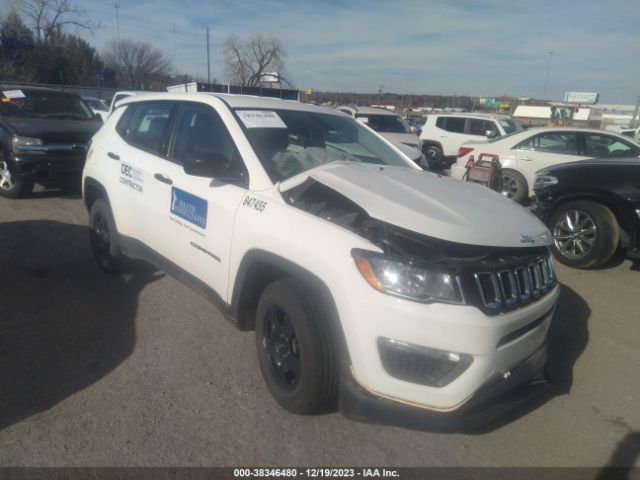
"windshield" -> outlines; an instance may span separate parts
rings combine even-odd
[[[244,125],[247,137],[268,174],[274,182],[283,180],[317,166],[335,161],[351,161],[408,167],[408,163],[385,142],[351,118],[336,115],[302,111],[282,110],[239,110],[235,110]]]
[[[83,99],[84,101],[90,108],[101,111],[108,111],[109,107],[108,106],[104,101],[97,99]]]
[[[512,119],[500,119],[499,121],[504,130],[505,130],[506,134],[509,134],[517,132],[523,130],[523,127],[516,121]]]
[[[393,115],[360,114],[356,114],[356,118],[366,124],[375,131],[383,133],[411,133],[410,129],[406,123],[399,116]]]
[[[60,93],[58,92],[23,89],[4,92],[0,100],[0,115],[5,116],[23,116],[42,118],[66,118],[82,120],[89,120],[94,118],[93,112],[90,109],[78,96]]]

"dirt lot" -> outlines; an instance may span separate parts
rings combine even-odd
[[[356,423],[336,414],[300,418],[284,412],[272,400],[259,375],[252,332],[239,332],[204,298],[149,266],[138,264],[131,275],[106,276],[93,264],[88,248],[87,215],[80,198],[43,194],[30,199],[14,201],[0,199],[0,465],[390,465],[508,465],[599,466],[640,464],[640,273],[628,260],[598,272],[558,268],[563,290],[549,340],[554,391],[484,433],[447,435]]]

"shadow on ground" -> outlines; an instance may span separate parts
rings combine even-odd
[[[85,388],[109,373],[129,356],[135,345],[134,322],[139,294],[143,287],[160,276],[152,267],[142,263],[131,264],[132,274],[108,275],[99,270],[90,254],[87,227],[48,221],[0,222],[0,430],[38,412],[44,411],[69,396]]]
[[[632,472],[638,473],[637,466],[634,470],[634,465],[640,465],[640,432],[634,431],[630,431],[618,444],[609,461],[608,465],[602,469],[596,480],[621,480],[630,479]],[[635,478],[639,478],[636,474]]]

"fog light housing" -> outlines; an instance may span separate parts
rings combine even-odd
[[[444,387],[453,381],[466,371],[473,361],[473,357],[467,354],[452,352],[425,347],[386,338],[378,338],[378,348],[383,367],[388,374],[396,378],[414,383],[435,387]]]

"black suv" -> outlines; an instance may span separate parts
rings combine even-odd
[[[562,164],[537,172],[535,183],[534,213],[547,225],[554,237],[553,252],[560,262],[576,268],[592,268],[600,266],[609,261],[620,246],[627,249],[627,256],[640,260],[640,158],[621,158],[617,159],[587,160]]]
[[[79,188],[81,174],[86,156],[88,143],[93,135],[100,127],[102,122],[78,95],[41,88],[23,88],[0,86],[0,195],[12,198],[31,192],[34,183],[59,185],[63,183],[76,182]]]

